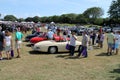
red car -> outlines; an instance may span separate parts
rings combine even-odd
[[[62,36],[57,36],[55,33],[54,36],[53,36],[55,41],[59,41],[57,42],[61,41],[64,41],[64,37]],[[70,38],[67,38],[67,40],[70,40]]]
[[[32,38],[30,41],[30,43],[34,44],[41,41],[48,40],[47,38],[47,34],[45,33],[44,32],[43,36],[37,37]],[[53,36],[55,41],[63,41],[65,39],[63,37],[59,36],[58,37],[55,33],[54,36]],[[68,37],[67,40],[70,40]]]
[[[30,39],[30,43],[34,44],[41,41],[46,40],[47,40],[47,36],[45,35],[48,33],[45,33],[41,36],[34,37]]]

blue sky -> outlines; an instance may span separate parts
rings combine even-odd
[[[110,5],[111,5],[112,0],[0,0],[0,12],[2,15],[2,17],[6,15],[14,15],[18,18],[23,18],[37,16],[49,16],[58,15],[70,13],[74,13],[78,14],[82,13],[87,9],[93,7],[101,7],[104,11],[104,16],[102,17],[107,17],[108,15],[107,13]]]

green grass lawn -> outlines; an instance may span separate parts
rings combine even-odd
[[[88,53],[88,58],[70,58],[66,55],[68,55],[68,53],[51,54],[47,54],[38,52],[34,52],[31,48],[31,47],[26,46],[30,43],[26,42],[23,42],[23,47],[21,51],[21,58],[14,58],[11,60],[4,60],[0,61],[0,80],[120,80],[120,53],[119,51],[119,55],[107,56],[105,55],[107,48],[106,39],[104,42],[104,48],[100,49],[89,50]],[[79,35],[78,39],[81,40],[81,38]],[[7,55],[3,54],[4,57],[7,57],[5,56]],[[15,50],[15,56],[17,55]],[[76,51],[75,56],[77,53]]]

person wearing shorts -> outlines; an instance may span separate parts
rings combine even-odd
[[[111,32],[112,33],[108,33],[107,37],[107,41],[108,45],[107,53],[108,57],[110,55],[112,55],[112,49],[115,43],[115,37],[113,33]]]
[[[23,35],[20,31],[20,28],[18,28],[15,34],[15,46],[17,50],[17,52],[18,54],[16,58],[20,58],[20,52],[21,46]]]

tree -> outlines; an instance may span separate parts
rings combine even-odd
[[[33,22],[38,23],[36,22],[40,22],[40,17],[36,16],[34,17],[33,18]]]
[[[97,18],[96,20],[95,18],[94,24],[98,25],[102,25],[103,23],[103,19],[101,18]]]
[[[89,8],[85,11],[83,12],[85,13],[83,13],[85,17],[90,18],[99,18],[104,14],[103,10],[99,7],[91,7],[93,8]]]
[[[75,22],[77,15],[78,14],[71,13],[70,14],[66,14],[69,18],[70,19],[69,23],[75,23]]]
[[[82,14],[78,14],[80,15],[77,15],[76,19],[76,23],[82,24],[86,24],[87,22],[87,18],[84,18],[86,17]]]
[[[75,23],[76,18],[77,14],[71,13],[69,14],[64,14],[60,16],[60,21],[63,23]]]
[[[17,18],[13,15],[6,15],[4,18],[5,21],[17,21]]]
[[[59,19],[59,16],[55,15],[51,17],[52,21],[57,23],[57,22],[61,21]]]
[[[32,17],[28,17],[24,20],[27,22],[32,22],[33,20],[33,18]]]
[[[16,21],[21,22],[25,20],[22,18],[20,18]]]
[[[120,0],[118,0],[114,1],[116,0],[112,1],[111,5],[108,12],[110,16],[111,19],[116,19],[116,20],[120,19]]]
[[[70,19],[66,14],[64,14],[60,16],[60,22],[63,23],[69,23]]]

